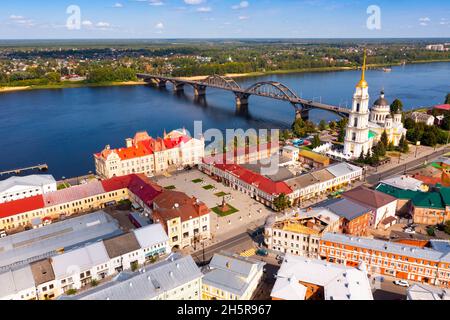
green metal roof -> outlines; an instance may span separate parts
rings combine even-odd
[[[440,187],[440,194],[444,203],[446,206],[450,206],[450,188],[446,188],[442,187],[441,189]]]
[[[401,189],[388,185],[381,183],[376,189],[376,190],[392,196],[398,199],[406,200],[410,200],[422,192],[418,191],[406,190]]]
[[[368,137],[370,139],[372,139],[376,137],[378,135],[373,131],[369,130]]]
[[[429,208],[440,209],[445,209],[445,204],[442,199],[441,194],[440,192],[428,192],[426,193],[422,193],[415,196],[412,200],[413,203],[415,207]]]

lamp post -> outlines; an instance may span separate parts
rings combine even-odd
[[[415,158],[417,158],[418,150],[418,148],[421,144],[420,140],[419,142],[418,140],[416,143]]]

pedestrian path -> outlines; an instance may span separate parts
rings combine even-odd
[[[248,250],[240,254],[243,257],[251,257],[256,255],[256,249],[253,248]]]

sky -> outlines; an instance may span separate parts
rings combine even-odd
[[[0,39],[42,39],[153,38],[157,39],[180,38],[387,38],[420,37],[450,37],[450,0],[444,0],[296,0],[91,0],[16,0],[12,1],[0,0]]]

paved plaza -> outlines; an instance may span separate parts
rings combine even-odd
[[[169,177],[159,177],[153,178],[157,183],[163,187],[175,187],[175,191],[185,192],[188,196],[195,197],[206,204],[211,209],[221,205],[224,198],[215,194],[226,193],[226,203],[240,211],[228,216],[222,217],[211,211],[211,230],[213,235],[213,239],[206,246],[221,242],[250,229],[256,229],[263,226],[268,216],[274,213],[274,211],[244,194],[225,186],[199,171],[194,169],[189,171],[182,171],[175,173]],[[195,180],[201,180],[201,182],[194,183]],[[208,186],[213,186],[213,189],[208,189]]]

